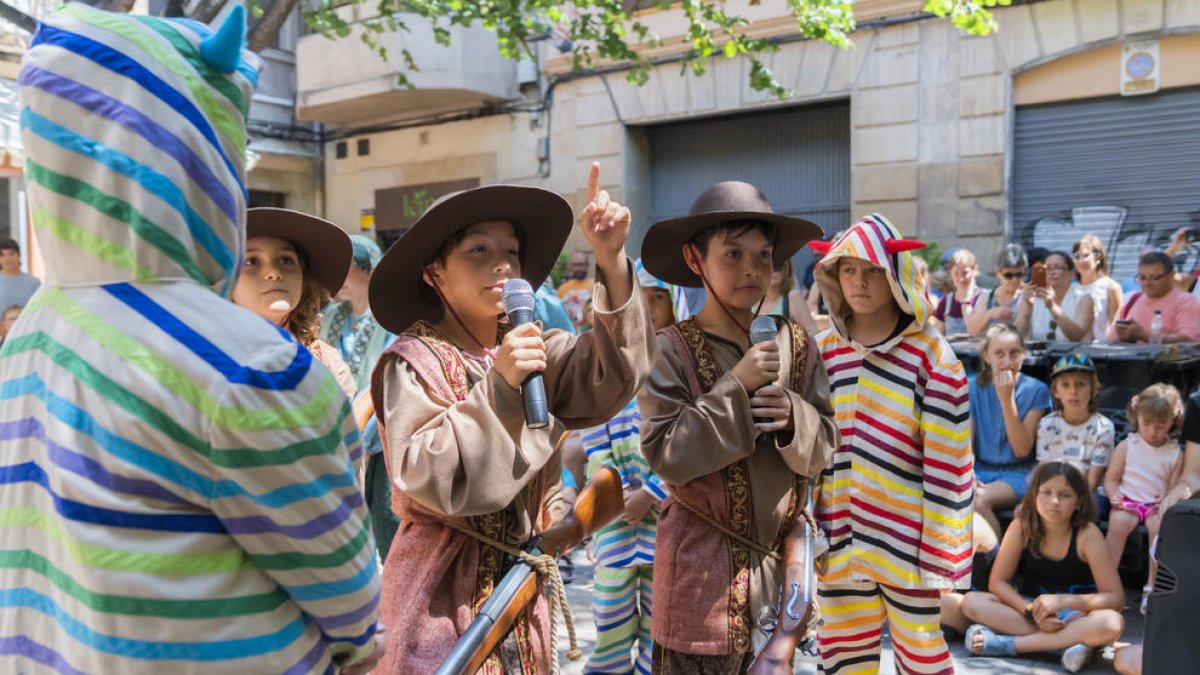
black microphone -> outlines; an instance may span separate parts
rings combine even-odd
[[[749,335],[751,343],[756,344],[775,341],[779,330],[774,316],[762,315],[754,318],[751,324]],[[766,441],[774,442],[774,432],[762,432],[761,437]],[[776,421],[769,418],[755,418],[755,423],[760,424]]]
[[[525,323],[534,322],[535,295],[531,285],[525,279],[510,279],[504,286],[502,292],[502,304],[511,324],[514,328]],[[529,374],[522,386],[525,408],[526,425],[533,430],[546,427],[549,422],[545,390],[541,371]]]

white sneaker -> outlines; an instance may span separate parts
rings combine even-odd
[[[1061,660],[1061,664],[1065,671],[1071,673],[1076,673],[1086,666],[1093,656],[1094,648],[1088,646],[1081,643],[1073,645],[1064,651]]]

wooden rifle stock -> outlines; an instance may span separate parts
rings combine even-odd
[[[470,675],[477,672],[484,662],[510,631],[521,613],[536,599],[540,583],[536,571],[524,561],[518,561],[495,587],[492,593],[439,669],[436,675]],[[579,544],[587,537],[613,521],[623,513],[624,505],[620,476],[614,468],[604,466],[579,494],[574,509],[558,524],[532,540],[523,550],[535,556],[545,553],[557,557]]]
[[[791,675],[794,671],[795,653],[804,637],[812,613],[812,594],[814,562],[814,535],[807,518],[799,514],[784,540],[784,557],[785,573],[777,624],[771,637],[751,665],[748,675]]]

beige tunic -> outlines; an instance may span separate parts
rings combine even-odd
[[[636,283],[628,303],[612,311],[604,285],[597,284],[594,303],[595,329],[579,338],[557,330],[546,333],[547,368],[544,379],[551,416],[550,427],[534,431],[525,426],[523,396],[485,362],[441,341],[442,353],[458,355],[430,368],[421,355],[439,340],[426,323],[413,327],[425,332],[420,340],[410,331],[385,353],[373,377],[376,408],[381,411],[389,472],[394,482],[394,508],[403,521],[386,562],[382,622],[389,627],[389,648],[382,673],[432,672],[441,663],[499,577],[494,551],[443,525],[448,519],[480,530],[493,528],[507,542],[519,545],[562,515],[558,498],[562,465],[555,445],[565,429],[599,425],[621,410],[642,384],[655,351],[651,323]],[[549,630],[543,598],[528,616],[529,629],[516,635],[526,673],[546,672],[549,656]],[[465,377],[459,401],[445,381]],[[426,381],[432,371],[444,381]],[[490,661],[485,670],[498,671],[498,664]]]
[[[795,433],[777,432],[774,444],[763,439],[753,424],[748,393],[729,371],[744,355],[743,347],[695,328],[693,334],[712,354],[711,373],[697,373],[693,360],[681,357],[664,330],[659,336],[660,356],[639,399],[643,416],[642,449],[650,465],[669,486],[672,496],[666,501],[659,522],[654,585],[654,641],[670,649],[691,654],[718,655],[750,651],[750,629],[760,606],[773,601],[781,580],[775,578],[775,561],[753,552],[740,564],[738,547],[731,547],[726,536],[676,502],[681,499],[734,532],[741,530],[752,539],[776,551],[796,514],[803,506],[794,490],[800,478],[816,476],[824,467],[834,447],[836,432],[827,398],[828,382],[811,339],[807,340],[805,364],[791,364],[795,350],[787,330],[779,331],[787,382],[792,368],[809,372],[807,392],[790,392]],[[712,386],[696,399],[692,393],[706,378]]]

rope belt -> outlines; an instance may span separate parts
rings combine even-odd
[[[509,555],[515,556],[535,570],[537,574],[550,584],[549,610],[552,658],[550,666],[550,675],[559,675],[560,671],[556,614],[560,612],[567,631],[569,642],[567,656],[572,662],[582,658],[582,653],[577,644],[574,626],[557,562],[553,556],[543,553],[536,556],[513,546],[492,538],[471,528],[444,520],[445,525],[485,545]]]
[[[782,562],[782,557],[778,551],[769,548],[757,541],[743,536],[732,531],[706,514],[681,499],[675,493],[670,497],[681,506],[704,521],[716,530],[731,540],[749,548],[763,556]],[[799,512],[798,516],[804,518],[812,531],[816,533],[816,525],[808,510],[804,509]]]

